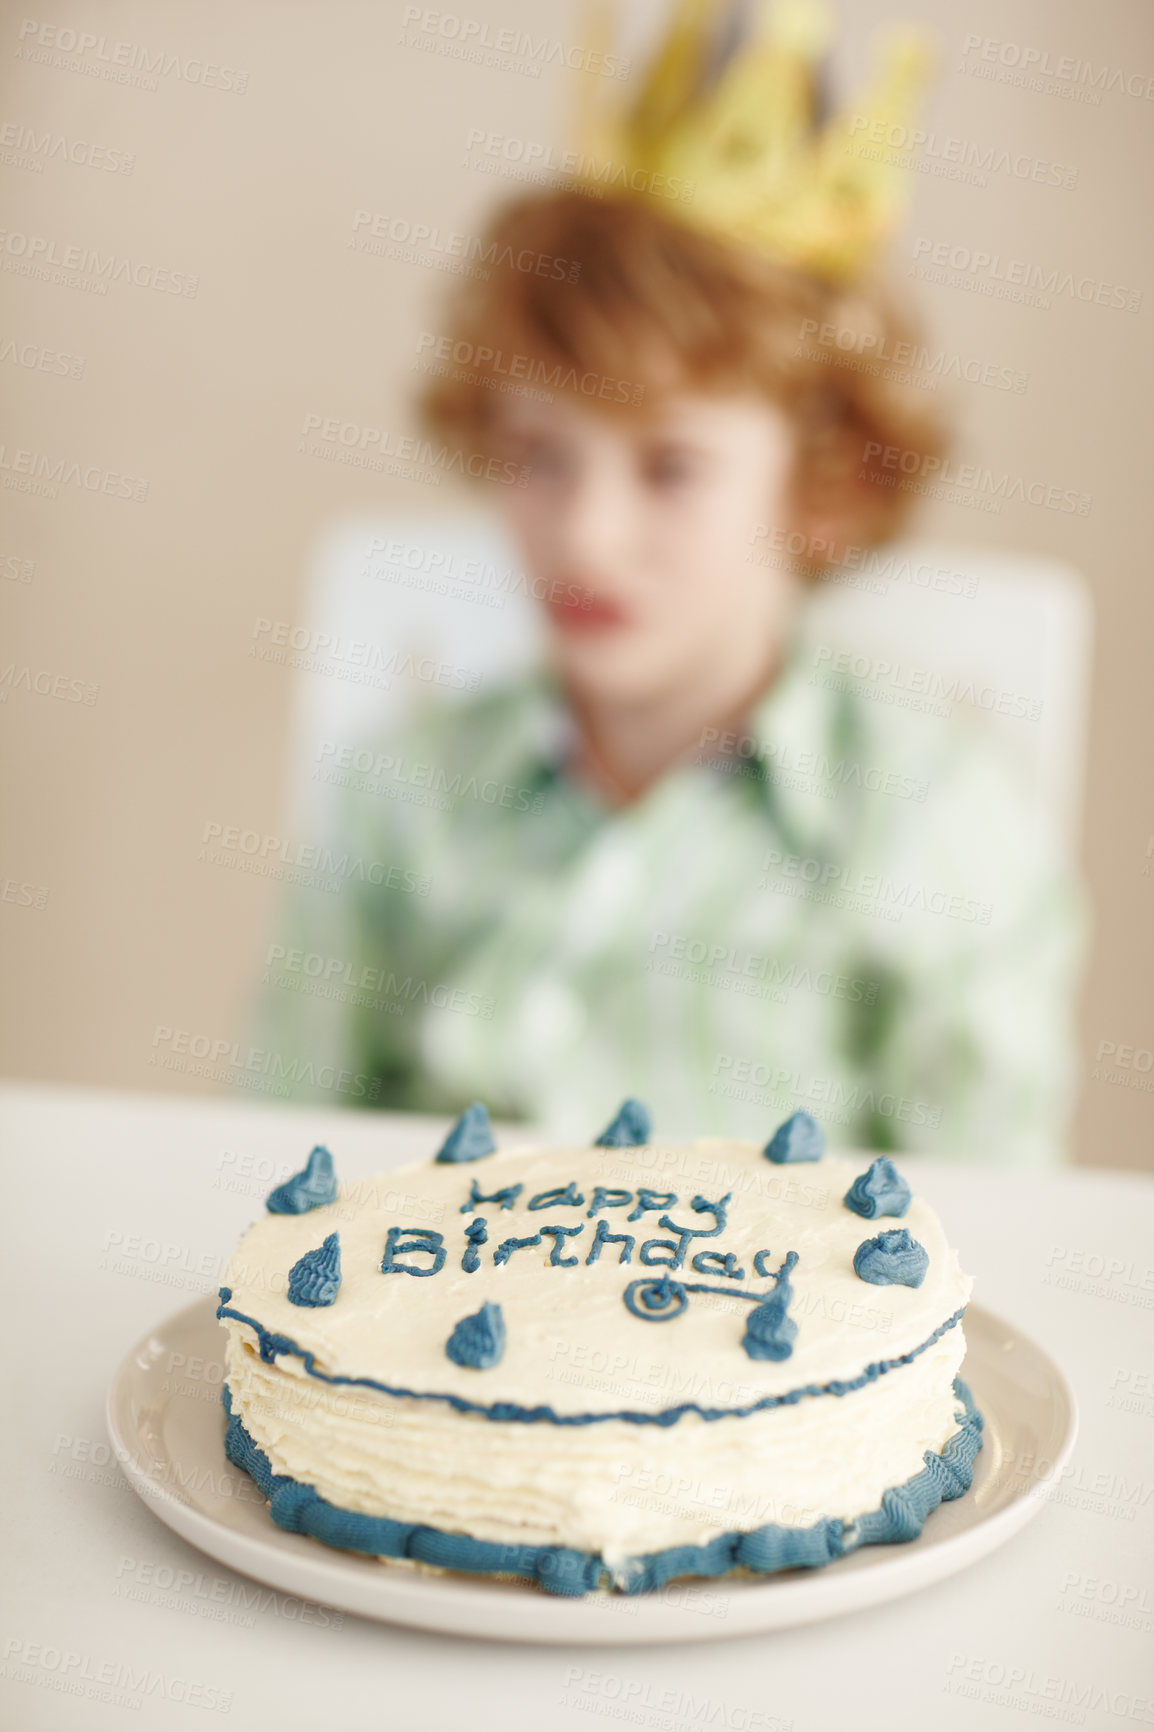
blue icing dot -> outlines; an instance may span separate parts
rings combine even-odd
[[[791,1356],[798,1331],[796,1323],[786,1315],[794,1294],[787,1276],[798,1261],[796,1253],[790,1252],[777,1276],[774,1292],[748,1314],[742,1343],[748,1356],[754,1359],[781,1361]]]
[[[754,1359],[781,1361],[791,1356],[798,1326],[786,1314],[788,1300],[775,1295],[748,1313],[743,1344],[748,1356]]]
[[[843,1199],[845,1206],[863,1218],[872,1219],[883,1215],[901,1218],[906,1212],[913,1198],[910,1189],[889,1158],[879,1157],[873,1161],[868,1171],[855,1179]]]
[[[456,1324],[446,1344],[446,1354],[455,1364],[478,1369],[486,1369],[496,1365],[503,1355],[506,1339],[505,1324],[500,1306],[486,1301],[477,1312],[462,1319]]]
[[[495,1152],[496,1148],[487,1111],[483,1104],[477,1102],[466,1108],[450,1131],[435,1158],[438,1163],[467,1163],[477,1160]]]
[[[341,1283],[339,1234],[335,1232],[327,1236],[320,1247],[305,1253],[293,1266],[289,1274],[287,1296],[294,1305],[316,1308],[332,1305],[336,1299]]]
[[[854,1254],[854,1270],[863,1281],[878,1285],[900,1284],[915,1288],[920,1286],[928,1268],[928,1255],[923,1246],[911,1237],[907,1228],[885,1230],[874,1238],[863,1241]]]
[[[274,1189],[267,1198],[266,1208],[269,1212],[285,1214],[301,1214],[336,1201],[337,1186],[331,1153],[324,1147],[318,1145],[311,1151],[305,1168]]]
[[[818,1161],[825,1151],[824,1133],[812,1116],[803,1111],[797,1111],[781,1125],[763,1151],[765,1158],[777,1164]]]
[[[615,1117],[596,1140],[594,1146],[615,1147],[640,1146],[647,1144],[651,1133],[651,1119],[647,1108],[640,1101],[628,1097],[622,1104]]]

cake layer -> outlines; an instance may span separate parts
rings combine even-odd
[[[344,1510],[319,1496],[313,1488],[276,1472],[233,1408],[227,1384],[222,1393],[228,1420],[225,1447],[231,1461],[250,1475],[269,1502],[272,1519],[289,1531],[310,1535],[328,1545],[427,1568],[525,1579],[556,1595],[579,1596],[607,1587],[629,1594],[652,1592],[678,1577],[719,1577],[739,1570],[756,1576],[828,1564],[866,1545],[911,1541],[940,1503],[961,1496],[971,1485],[975,1458],[982,1445],[982,1420],[964,1383],[955,1382],[958,1428],[939,1454],[927,1452],[919,1472],[885,1491],[879,1506],[847,1524],[827,1518],[804,1528],[786,1528],[770,1523],[749,1531],[728,1531],[704,1546],[677,1546],[639,1555],[611,1571],[599,1555],[565,1547],[499,1544],[431,1527]]]
[[[926,1452],[939,1453],[958,1428],[953,1383],[966,1347],[959,1323],[916,1356],[843,1395],[814,1395],[744,1417],[727,1416],[711,1421],[691,1412],[667,1426],[610,1419],[598,1424],[558,1426],[495,1421],[436,1403],[317,1381],[290,1355],[266,1364],[243,1325],[230,1332],[225,1368],[234,1408],[275,1471],[307,1485],[338,1508],[474,1536],[493,1543],[579,1547],[618,1567],[630,1557],[677,1545],[705,1545],[724,1532],[774,1525],[801,1530],[828,1516],[847,1521],[879,1507],[884,1491],[918,1473]]]

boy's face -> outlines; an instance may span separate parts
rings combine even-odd
[[[556,664],[565,680],[592,701],[642,702],[665,695],[680,683],[715,674],[721,657],[749,665],[751,633],[773,654],[789,579],[785,574],[750,561],[755,524],[784,525],[794,437],[785,416],[763,398],[685,395],[668,399],[649,414],[611,416],[566,400],[503,405],[499,434],[501,452],[531,470],[527,485],[503,490],[503,505],[546,609]]]

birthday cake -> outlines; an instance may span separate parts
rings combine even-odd
[[[982,1423],[959,1373],[965,1349],[962,1321],[971,1286],[934,1213],[886,1157],[825,1153],[820,1128],[796,1113],[764,1145],[713,1138],[676,1146],[653,1141],[645,1109],[630,1100],[591,1147],[496,1149],[483,1106],[469,1107],[432,1160],[341,1186],[325,1148],[268,1198],[266,1214],[245,1232],[226,1272],[217,1315],[226,1327],[226,1453],[258,1483],[276,1524],[340,1548],[437,1569],[515,1578],[558,1594],[652,1591],[675,1577],[747,1575],[828,1564],[863,1545],[914,1539],[936,1505],[969,1489]]]

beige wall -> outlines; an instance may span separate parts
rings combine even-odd
[[[144,501],[94,494],[66,480],[51,499],[7,488],[1,493],[5,650],[0,663],[98,687],[93,704],[12,688],[0,708],[6,782],[3,842],[4,1070],[12,1075],[163,1089],[213,1086],[150,1065],[157,1025],[238,1037],[273,885],[197,861],[206,821],[279,829],[291,676],[246,654],[257,616],[295,620],[311,540],[334,514],[391,499],[427,503],[429,490],[321,463],[295,451],[304,415],[315,412],[405,431],[414,425],[404,402],[413,342],[448,279],[422,267],[366,257],[349,246],[357,208],[475,232],[481,209],[514,185],[461,166],[470,126],[561,143],[558,79],[475,66],[399,42],[403,6],[354,0],[246,0],[245,5],[52,0],[51,25],[228,69],[226,91],[165,71],[154,90],[89,75],[109,62],[21,39],[19,10],[0,25],[4,121],[135,157],[128,173],[51,157],[41,170],[0,161],[9,231],[197,277],[194,297],[114,281],[104,296],[5,269],[3,338],[84,360],[79,379],[3,358],[5,464],[22,448],[148,482]],[[1093,961],[1085,995],[1080,1158],[1121,1165],[1150,1159],[1153,1094],[1094,1079],[1098,1043],[1154,1048],[1150,753],[1154,707],[1151,667],[1151,321],[1154,239],[1148,217],[1152,101],[1108,90],[1094,106],[971,77],[965,33],[1092,62],[1135,80],[1154,77],[1154,39],[1146,0],[968,0],[964,31],[947,0],[909,0],[904,14],[936,24],[946,48],[931,123],[945,134],[1076,168],[1073,190],[992,174],[985,188],[918,176],[915,207],[894,258],[908,265],[914,237],[934,237],[1144,290],[1138,315],[1059,297],[1048,311],[937,285],[919,292],[947,349],[1028,373],[1024,396],[964,385],[955,395],[964,455],[1094,496],[1088,518],[1010,504],[999,517],[938,504],[924,527],[958,541],[1058,554],[1078,564],[1092,583],[1098,614],[1084,857],[1097,911]],[[570,9],[527,0],[461,0],[464,15],[580,42]],[[846,57],[858,66],[881,0],[855,0]]]

